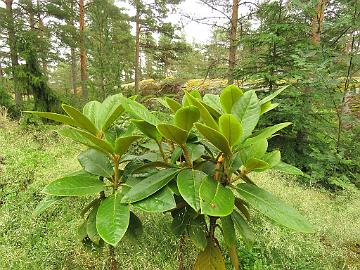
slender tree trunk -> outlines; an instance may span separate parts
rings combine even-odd
[[[44,40],[45,38],[44,34],[45,32],[45,26],[41,17],[41,11],[40,4],[40,0],[37,0],[37,10],[38,28],[39,36],[41,40]],[[42,67],[43,73],[46,77],[48,73],[47,58],[46,56],[47,48],[43,47],[40,52]]]
[[[314,45],[319,45],[320,43],[321,34],[323,26],[324,16],[324,14],[326,6],[328,0],[318,0],[318,2],[316,8],[316,14],[313,18],[312,23],[312,36],[311,40]]]
[[[87,58],[85,44],[85,32],[84,34],[85,26],[85,13],[84,0],[80,0],[79,2],[80,12],[80,18],[79,22],[80,28],[80,61],[81,81],[82,96],[86,101],[88,97],[87,82],[87,77],[88,79],[87,72]]]
[[[73,47],[70,48],[71,58],[71,77],[72,87],[74,95],[77,95],[77,74],[76,53],[76,49]]]
[[[233,0],[232,11],[231,22],[231,26],[229,35],[230,41],[229,55],[228,66],[228,83],[229,85],[234,83],[234,72],[236,61],[236,54],[237,46],[236,37],[238,21],[239,0]]]
[[[140,70],[140,33],[141,29],[140,20],[140,4],[139,0],[136,0],[135,4],[136,6],[136,12],[135,19],[136,27],[135,46],[135,59],[134,63],[135,73],[135,94],[139,93]]]
[[[13,0],[5,0],[7,16],[8,22],[7,21],[8,40],[10,51],[11,64],[11,68],[13,79],[14,88],[15,96],[15,101],[18,106],[22,103],[22,97],[18,75],[19,62],[18,61],[18,55],[16,43],[15,29],[14,20],[13,10],[12,8]]]

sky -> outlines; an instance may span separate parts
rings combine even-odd
[[[192,21],[181,15],[184,14],[189,16],[198,18],[205,17],[212,15],[216,16],[217,14],[213,12],[211,8],[207,7],[195,0],[184,0],[177,8],[177,13],[169,15],[168,21],[176,24],[183,23],[185,36],[187,41],[191,43],[207,43],[210,39],[212,31],[211,26]],[[116,6],[127,8],[130,15],[135,15],[135,10],[128,4],[127,4],[122,1],[116,1]]]

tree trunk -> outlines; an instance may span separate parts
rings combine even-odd
[[[38,28],[39,36],[41,40],[44,40],[45,36],[44,37],[45,30],[45,26],[41,17],[40,0],[37,0],[37,10]],[[48,72],[47,59],[46,55],[47,49],[44,47],[42,47],[40,53],[42,66],[43,74],[47,77]]]
[[[229,85],[234,83],[234,72],[236,61],[236,54],[237,46],[236,37],[238,21],[239,0],[233,0],[232,11],[231,22],[231,26],[229,35],[230,41],[229,55],[228,66],[228,83]]]
[[[82,96],[86,101],[88,97],[87,82],[87,58],[85,44],[85,35],[84,31],[85,27],[85,15],[84,4],[84,0],[80,0],[79,2],[80,12],[80,18],[79,22],[80,28],[80,61],[81,81]]]
[[[77,95],[77,73],[76,56],[76,49],[73,47],[70,48],[71,58],[71,77],[72,87],[74,95]]]
[[[318,2],[316,8],[316,14],[313,18],[312,23],[312,36],[311,40],[314,45],[319,45],[320,43],[320,39],[323,25],[325,8],[326,8],[327,0],[318,0]]]
[[[136,8],[136,12],[135,19],[136,27],[135,46],[135,61],[134,65],[135,71],[135,94],[139,93],[140,70],[140,32],[141,28],[140,21],[140,5],[139,0],[136,0],[135,2]]]
[[[5,0],[7,16],[8,22],[7,21],[8,40],[10,51],[11,64],[11,68],[13,79],[14,88],[15,96],[15,101],[17,105],[21,105],[22,101],[22,94],[21,94],[19,81],[18,74],[19,63],[18,60],[18,55],[16,43],[15,29],[14,22],[13,10],[12,8],[13,0]]]

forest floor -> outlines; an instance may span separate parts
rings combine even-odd
[[[0,121],[0,269],[30,270],[35,269],[108,269],[107,249],[83,245],[76,237],[77,226],[82,222],[78,211],[85,203],[86,199],[67,199],[39,217],[32,217],[32,212],[42,197],[40,192],[46,184],[68,172],[76,171],[79,167],[76,158],[82,148],[69,140],[60,138],[54,130],[55,126],[21,127],[16,123],[5,120]],[[334,193],[301,185],[293,178],[275,173],[260,173],[252,176],[255,182],[289,203],[303,213],[318,230],[314,235],[307,235],[296,233],[277,227],[257,213],[253,213],[253,227],[257,235],[257,240],[252,248],[246,248],[243,244],[239,252],[242,269],[254,269],[258,270],[275,269],[304,270],[310,269],[319,270],[360,269],[360,191],[345,191]],[[170,270],[177,269],[177,238],[171,234],[169,227],[170,219],[168,215],[158,214],[141,215],[144,225],[144,236],[137,242],[131,239],[124,239],[115,250],[120,269]],[[196,255],[196,249],[187,240],[185,263],[189,270]],[[228,269],[232,268],[227,257]]]

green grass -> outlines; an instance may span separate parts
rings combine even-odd
[[[81,148],[69,140],[61,138],[53,130],[55,126],[47,126],[36,129],[20,129],[15,123],[0,120],[0,269],[108,269],[107,249],[82,244],[76,237],[77,226],[82,222],[78,210],[87,202],[86,198],[78,199],[66,199],[40,217],[32,217],[31,213],[43,196],[39,193],[46,184],[69,171],[74,171],[79,168],[76,158]],[[360,211],[359,193],[354,191],[332,194],[323,190],[304,188],[291,178],[275,173],[267,173],[252,176],[257,183],[300,210],[317,228],[317,232],[312,235],[299,234],[275,226],[260,215],[253,213],[253,227],[257,234],[258,239],[252,248],[247,248],[239,241],[241,247],[239,251],[243,269],[330,269],[360,269]],[[137,242],[131,239],[124,239],[115,250],[120,269],[177,269],[177,238],[171,234],[169,227],[170,219],[168,215],[158,214],[140,215],[144,224],[144,237]],[[188,240],[186,247],[186,267],[190,269],[197,252]]]

